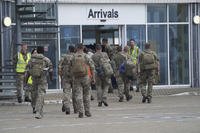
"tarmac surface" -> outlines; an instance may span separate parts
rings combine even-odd
[[[151,104],[145,103],[146,104],[141,103],[141,96],[134,96],[132,100],[128,102],[126,101],[119,103],[117,97],[109,97],[108,101],[109,107],[97,107],[97,101],[95,100],[91,102],[91,109],[92,117],[78,118],[78,114],[74,114],[71,107],[71,114],[67,115],[61,111],[61,106],[60,102],[57,102],[45,104],[44,111],[44,117],[41,119],[35,119],[31,108],[30,104],[26,103],[20,104],[1,104],[0,109],[0,133],[62,133],[66,132],[71,133],[200,133],[200,95],[183,95],[177,96],[178,95],[170,96],[154,96]]]

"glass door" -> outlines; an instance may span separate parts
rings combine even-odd
[[[119,30],[117,25],[91,25],[87,26],[83,26],[82,29],[82,41],[84,45],[90,45],[101,44],[103,38],[107,38],[108,39],[108,43],[112,46],[117,45],[119,45]]]

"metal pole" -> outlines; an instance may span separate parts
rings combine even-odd
[[[0,53],[1,51],[0,59],[1,57],[0,62],[1,66],[3,66],[4,65],[3,60],[3,49],[2,51],[3,47],[3,40],[2,42],[3,38],[2,40],[3,36],[3,30],[2,21],[0,24],[0,33],[1,31],[0,38]],[[2,1],[0,1],[0,20],[2,20]]]
[[[22,40],[21,31],[21,26],[20,15],[18,14],[18,10],[17,5],[21,5],[22,3],[22,1],[20,0],[16,0],[16,4],[15,2],[16,6],[15,5],[16,9],[16,38],[17,36],[16,41],[16,45],[17,45],[21,44]]]
[[[197,41],[198,50],[199,52],[200,50],[200,24],[198,24],[197,29],[198,27],[197,32],[197,36],[198,34]],[[196,87],[200,87],[200,60],[199,62],[200,57],[200,53],[198,52],[198,61],[197,59],[198,63],[198,73],[199,71],[198,78],[198,86]],[[200,5],[198,2],[197,7],[198,14],[200,17]]]

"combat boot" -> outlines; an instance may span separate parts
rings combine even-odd
[[[89,111],[85,111],[85,115],[88,117],[91,117],[92,116],[90,112]]]
[[[91,101],[95,100],[94,99],[94,98],[91,94]]]
[[[36,114],[36,110],[34,106],[33,109],[33,114]]]
[[[127,102],[128,101],[132,99],[132,95],[128,95],[126,98]]]
[[[108,106],[108,103],[104,101],[103,100],[104,106]]]
[[[132,86],[130,87],[130,91],[133,91],[134,90]]]
[[[25,97],[24,101],[27,102],[31,102],[31,99],[29,97]]]
[[[77,114],[78,112],[78,111],[74,109],[74,114]]]
[[[152,97],[150,96],[148,97],[147,98],[147,102],[150,103],[152,102]]]
[[[108,91],[108,93],[113,93],[113,88],[109,88]]]
[[[147,96],[143,96],[142,101],[142,103],[145,103],[147,98],[145,97]]]
[[[16,98],[18,99],[18,103],[22,103],[22,98],[20,97]]]
[[[82,118],[83,118],[83,113],[79,112],[79,116],[77,117]]]
[[[36,112],[35,117],[37,119],[42,119],[42,115],[40,113]]]
[[[123,102],[123,99],[125,98],[121,97],[120,96],[119,102]]]
[[[102,107],[102,102],[99,102],[98,105],[98,107]]]
[[[65,112],[65,107],[66,106],[62,105],[62,112]]]
[[[68,115],[70,114],[70,108],[65,108],[66,113],[65,111],[66,115]]]

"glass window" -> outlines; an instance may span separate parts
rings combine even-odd
[[[151,22],[149,23],[156,22],[166,22],[167,20],[167,5],[165,4],[148,4],[147,7],[147,22]]]
[[[172,22],[188,22],[188,8],[187,4],[169,4],[169,21]]]
[[[97,37],[96,32],[95,26],[84,26],[82,27],[82,31],[83,35],[82,33],[83,39],[83,44],[86,45],[92,45],[96,43],[96,35]]]
[[[80,42],[80,26],[60,26],[60,49],[61,55],[66,53],[66,52],[68,49],[69,45],[74,45]]]
[[[144,47],[144,45],[146,41],[145,42],[146,38],[146,34],[145,25],[128,25],[127,28],[127,40],[130,41],[128,40],[133,39],[135,40],[138,47],[142,50]]]
[[[188,31],[188,25],[170,25],[169,30],[169,43],[170,50],[169,48],[170,56],[170,75],[171,83],[172,85],[179,84],[189,84],[189,50]]]
[[[160,60],[160,84],[163,85],[167,85],[168,83],[168,58],[167,41],[167,26],[165,25],[151,25],[149,26],[148,27],[148,43],[149,41],[151,45],[151,49],[157,53],[158,57]]]

